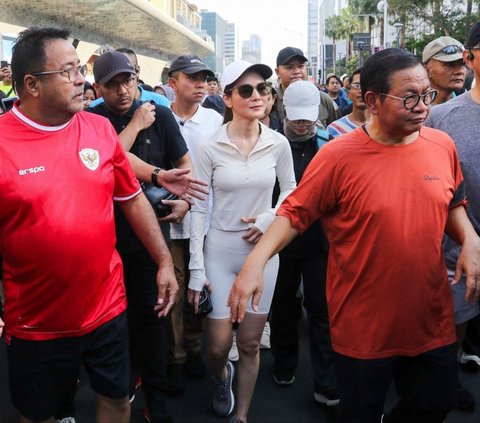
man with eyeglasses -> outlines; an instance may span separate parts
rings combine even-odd
[[[122,262],[115,247],[114,202],[121,209],[160,268],[157,277],[158,296],[151,313],[166,315],[174,302],[176,284],[171,257],[152,209],[141,190],[116,134],[105,119],[83,112],[83,87],[85,80],[80,71],[78,55],[68,38],[68,31],[54,28],[32,28],[21,32],[13,48],[12,61],[13,81],[20,99],[0,120],[0,165],[2,176],[0,183],[0,254],[3,258],[5,307],[4,322],[0,320],[0,332],[4,332],[9,363],[10,395],[22,422],[52,421],[67,391],[77,381],[81,363],[87,370],[91,385],[97,396],[96,421],[130,422],[130,410],[128,398],[129,377],[128,334]]]
[[[182,169],[193,169],[187,147],[170,109],[166,107],[141,102],[135,99],[136,83],[136,71],[126,55],[116,51],[110,51],[102,55],[95,61],[93,69],[95,80],[94,87],[102,96],[105,102],[89,110],[110,120],[119,136],[131,162],[138,179],[147,184],[151,183],[158,184],[158,173],[173,166]],[[145,416],[157,423],[172,421],[166,410],[165,402],[167,359],[167,320],[157,318],[150,307],[155,297],[155,282],[157,266],[147,251],[138,240],[134,230],[125,219],[116,209],[115,218],[117,237],[117,246],[125,268],[125,280],[128,302],[128,315],[132,368],[132,374],[141,373],[142,387],[146,400]],[[170,221],[177,223],[182,220],[189,208],[189,204],[182,200],[164,200],[163,203],[172,207],[172,213],[159,219],[164,237],[169,240]],[[133,123],[138,110],[146,106],[151,114],[152,119]],[[171,288],[177,291],[177,281]]]
[[[247,259],[232,288],[229,300],[232,321],[242,321],[246,299],[253,295],[253,307],[261,297],[263,267],[266,261],[317,219],[321,219],[330,245],[327,281],[327,299],[340,400],[340,423],[442,423],[454,405],[456,370],[455,331],[450,289],[441,246],[444,230],[463,246],[457,263],[455,283],[466,273],[466,300],[477,302],[480,294],[480,239],[468,219],[465,210],[466,199],[462,175],[454,144],[446,133],[422,126],[435,96],[423,66],[413,54],[399,49],[386,49],[368,58],[361,71],[362,93],[371,115],[368,123],[322,147],[312,161],[297,189],[283,203],[274,222]],[[382,415],[385,397],[393,379],[399,399],[389,415]]]
[[[454,141],[461,161],[468,201],[467,213],[476,231],[480,234],[480,154],[477,123],[480,119],[480,85],[477,84],[469,91],[443,104],[434,107],[426,121],[426,125],[443,131],[450,135]],[[458,347],[464,347],[460,360],[461,363],[471,363],[477,370],[480,365],[480,345],[471,342],[471,334],[478,336],[480,332],[479,325],[479,317],[480,311],[479,304],[465,301],[465,283],[452,285],[452,293],[454,305]],[[474,25],[470,31],[465,49],[462,53],[465,64],[468,68],[473,70],[475,78],[478,82],[480,75],[480,22]],[[460,252],[460,246],[449,237],[445,237],[443,244],[443,249],[450,279],[454,277],[456,265]],[[474,396],[466,390],[460,387],[457,403],[457,407],[473,411],[475,404]],[[465,343],[464,339],[466,329],[467,334]]]
[[[279,51],[276,61],[277,65],[275,70],[279,83],[275,105],[283,121],[285,118],[285,114],[283,106],[283,97],[285,89],[292,83],[298,80],[307,80],[307,64],[308,60],[300,49],[293,47],[286,47]],[[341,113],[335,102],[331,99],[327,93],[319,90],[320,100],[318,122],[325,129],[327,125],[341,117]]]
[[[424,49],[422,56],[422,60],[427,70],[427,73],[430,81],[431,87],[437,90],[438,94],[434,100],[433,105],[441,104],[455,97],[455,90],[462,89],[466,78],[466,68],[465,68],[462,54],[464,49],[462,44],[458,41],[451,37],[446,36],[442,36],[428,43]]]
[[[143,89],[138,83],[140,74],[140,67],[137,56],[134,51],[128,48],[123,47],[116,50],[126,56],[134,67],[136,75],[136,82],[135,99],[139,100],[143,102],[152,102],[159,105],[168,107],[170,106],[170,102],[165,95]],[[90,107],[94,107],[100,104],[104,101],[102,97],[99,97],[90,104]]]
[[[357,68],[350,77],[346,77],[350,82],[347,86],[347,95],[351,102],[352,106],[352,112],[327,126],[327,129],[330,134],[334,138],[352,131],[358,127],[367,123],[369,115],[368,109],[363,99],[361,90],[360,75],[361,68]]]

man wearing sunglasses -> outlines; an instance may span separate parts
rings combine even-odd
[[[103,54],[95,61],[93,70],[95,79],[94,88],[102,95],[104,102],[88,110],[110,120],[119,136],[131,162],[138,179],[144,183],[158,185],[158,174],[167,168],[193,169],[187,147],[170,109],[166,107],[142,102],[135,99],[136,85],[136,71],[126,55],[116,51],[112,51]],[[151,306],[155,296],[155,276],[157,267],[144,247],[140,244],[134,231],[121,213],[116,210],[115,218],[117,237],[117,246],[125,268],[125,283],[127,291],[132,373],[141,372],[143,390],[146,400],[146,416],[159,423],[169,422],[171,418],[166,411],[165,402],[167,359],[167,322],[165,318],[158,319]],[[178,223],[182,220],[189,208],[188,202],[181,200],[164,200],[164,204],[171,206],[173,212],[159,220],[165,238],[169,240],[170,222]],[[138,119],[138,111],[143,107],[150,114],[149,119]],[[178,288],[176,280],[168,289],[176,292]]]
[[[362,93],[370,113],[368,123],[323,146],[313,159],[296,190],[286,198],[279,210],[275,221],[248,257],[231,290],[229,301],[232,321],[242,321],[246,300],[253,295],[253,306],[257,305],[261,297],[263,267],[269,258],[320,217],[330,245],[327,281],[327,300],[338,387],[340,392],[340,423],[442,423],[454,404],[456,385],[456,351],[454,318],[450,289],[441,246],[444,231],[463,246],[456,266],[455,283],[466,273],[466,300],[477,302],[480,295],[480,241],[465,212],[466,199],[462,173],[453,141],[445,133],[423,126],[436,92],[432,90],[424,67],[414,55],[401,49],[385,49],[368,58],[361,71]],[[388,416],[382,416],[385,397],[393,380],[399,399]]]
[[[283,105],[283,97],[285,89],[292,83],[298,80],[307,80],[307,62],[308,60],[300,49],[293,47],[286,47],[278,52],[275,71],[278,78],[279,84],[275,106],[284,121],[285,115]],[[325,129],[327,125],[341,117],[341,113],[335,102],[324,92],[319,90],[320,100],[318,122]]]
[[[455,97],[455,90],[463,89],[466,75],[466,68],[465,68],[462,54],[464,49],[462,44],[458,41],[451,37],[446,36],[442,36],[428,43],[424,49],[422,56],[422,60],[427,70],[427,72],[432,88],[436,89],[438,93],[433,103],[435,105],[443,103]]]
[[[468,202],[467,213],[476,231],[480,234],[480,154],[477,123],[480,119],[480,84],[476,84],[471,90],[441,105],[434,107],[426,121],[426,125],[443,131],[449,134],[454,140],[462,165]],[[458,346],[465,348],[460,360],[461,364],[470,362],[477,371],[480,364],[480,344],[469,342],[470,334],[475,334],[477,338],[480,332],[478,323],[480,311],[479,304],[465,301],[465,284],[460,284],[452,285],[452,293],[454,305]],[[466,49],[462,53],[462,59],[467,67],[473,71],[476,80],[479,81],[480,75],[480,23],[476,23],[471,29],[466,45]],[[451,279],[454,275],[456,263],[460,253],[458,244],[450,238],[446,237],[443,242],[443,246],[448,272]],[[474,396],[465,389],[460,388],[456,407],[472,411],[475,405]],[[466,342],[463,341],[467,329]]]

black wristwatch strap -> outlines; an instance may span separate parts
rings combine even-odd
[[[160,184],[158,182],[158,176],[159,172],[163,169],[159,168],[155,168],[152,173],[151,176],[151,181],[154,186],[159,187],[160,187]]]

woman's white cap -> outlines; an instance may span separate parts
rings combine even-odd
[[[272,69],[268,66],[263,64],[253,64],[247,61],[243,60],[238,60],[226,66],[221,77],[221,83],[222,91],[225,91],[225,87],[232,84],[238,80],[245,72],[249,71],[253,71],[259,73],[265,80],[269,78],[273,73]]]

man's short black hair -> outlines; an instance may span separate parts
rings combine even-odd
[[[352,83],[354,76],[361,73],[362,68],[360,67],[358,68],[357,68],[353,71],[351,75],[348,76],[349,80],[349,83]]]
[[[361,78],[362,95],[364,98],[367,91],[372,91],[376,93],[389,93],[391,87],[390,86],[391,75],[396,72],[401,70],[415,67],[422,64],[420,60],[411,53],[401,49],[390,48],[381,51],[369,57],[365,62],[360,72]]]
[[[338,76],[336,75],[330,75],[326,80],[326,85],[328,85],[330,80],[332,79],[336,79],[339,84],[340,84],[341,86],[342,82]]]
[[[32,27],[20,33],[13,47],[11,64],[13,85],[17,93],[21,95],[24,88],[24,79],[25,75],[37,72],[43,71],[46,61],[45,46],[50,41],[61,39],[67,40],[70,34],[69,30],[56,28],[48,28]]]

